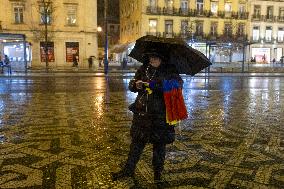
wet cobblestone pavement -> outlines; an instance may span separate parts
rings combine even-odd
[[[107,78],[103,77],[34,77],[0,78],[0,188],[156,188],[257,188],[261,189],[270,188],[284,188],[284,90],[284,77],[214,77],[206,80],[202,77],[196,78],[185,77],[184,92],[186,103],[190,118],[177,126],[177,140],[167,148],[167,154],[163,182],[159,185],[153,184],[153,173],[151,167],[151,145],[147,146],[138,165],[135,178],[112,182],[109,173],[118,170],[127,156],[130,139],[129,132],[132,116],[127,107],[135,98],[135,94],[128,91],[127,87],[130,77],[115,76]]]

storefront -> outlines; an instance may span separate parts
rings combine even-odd
[[[2,60],[6,54],[9,58],[12,69],[12,71],[24,71],[30,66],[32,58],[31,54],[32,54],[31,50],[31,46],[30,43],[26,42],[26,38],[24,34],[20,34],[0,33],[0,56]]]
[[[251,55],[255,62],[258,63],[270,63],[271,59],[271,48],[261,48],[253,47],[255,48],[251,48]]]

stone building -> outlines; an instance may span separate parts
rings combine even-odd
[[[0,23],[0,50],[1,54],[8,54],[12,64],[25,69],[25,67],[42,68],[46,67],[45,60],[45,46],[48,50],[48,67],[54,69],[67,68],[72,67],[73,57],[76,55],[79,59],[79,67],[87,67],[87,57],[92,56],[97,57],[97,1],[95,0],[8,0],[1,0]],[[28,48],[25,53],[24,47]],[[45,43],[46,36],[48,43]]]
[[[249,24],[250,39],[249,39],[252,43],[250,46],[249,50],[251,57],[255,59],[256,62],[268,63],[274,59],[279,62],[283,55],[284,41],[284,0],[273,0],[268,1],[260,0],[249,1],[250,5],[250,26]]]
[[[274,14],[274,18],[277,14],[277,21],[273,19],[273,34],[274,38],[282,39],[282,23],[281,18],[283,4],[283,0],[264,1],[258,0],[253,1],[239,0],[225,0],[223,1],[217,0],[148,0],[120,0],[120,26],[121,30],[120,34],[121,44],[129,44],[125,51],[130,51],[136,39],[147,34],[175,38],[182,38],[187,41],[190,45],[206,54],[210,58],[212,62],[235,62],[248,61],[253,54],[252,48],[262,46],[265,44],[256,44],[253,40],[253,28],[260,27],[264,31],[265,23],[269,20],[257,21],[253,18],[254,5],[262,5],[262,10],[261,15],[266,15],[266,7],[273,6]],[[279,52],[279,57],[283,50],[283,43],[279,43],[278,45],[274,45],[267,41],[262,41],[269,47],[271,51],[275,51]],[[126,56],[128,52],[122,55]]]

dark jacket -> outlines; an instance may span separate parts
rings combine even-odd
[[[130,91],[134,92],[138,92],[135,102],[137,105],[138,101],[142,101],[143,107],[131,109],[134,112],[132,124],[131,131],[132,140],[142,141],[146,142],[155,143],[159,142],[164,143],[173,143],[175,136],[174,126],[171,126],[166,123],[166,109],[164,100],[163,93],[162,83],[164,79],[177,79],[183,82],[176,70],[174,65],[165,64],[161,64],[159,68],[155,68],[149,65],[142,65],[137,71],[133,80],[130,81],[129,86]],[[147,94],[145,90],[146,86],[141,89],[137,89],[135,83],[137,80],[141,80],[145,82],[150,82],[154,85],[151,84],[152,94]]]

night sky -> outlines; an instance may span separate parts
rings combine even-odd
[[[115,23],[119,23],[119,0],[108,0],[108,18],[109,22]],[[103,25],[104,19],[104,0],[97,0],[98,6],[98,25]]]

